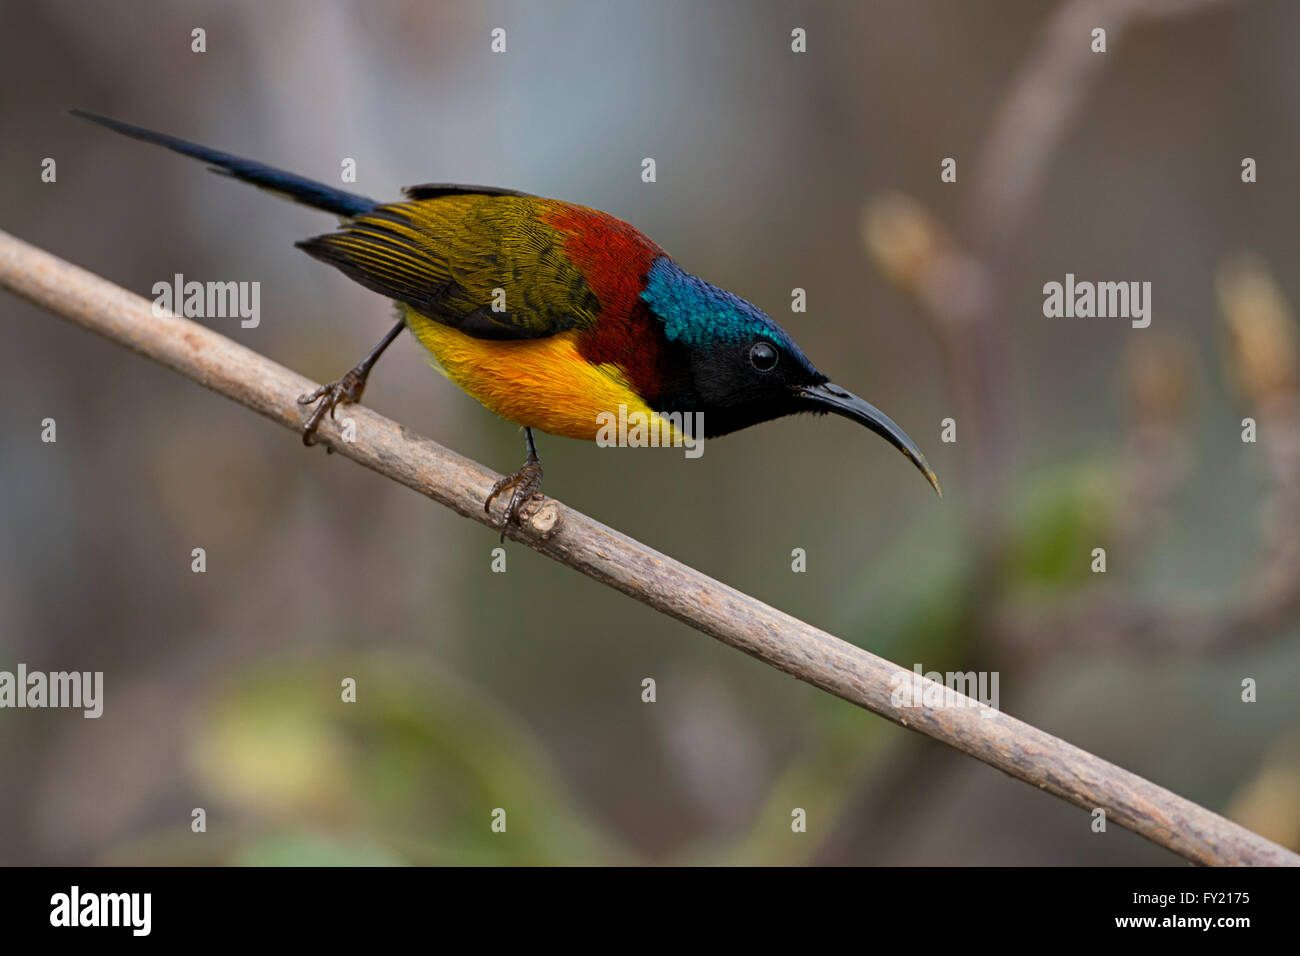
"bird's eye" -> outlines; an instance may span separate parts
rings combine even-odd
[[[769,343],[761,341],[754,344],[750,350],[750,360],[755,369],[765,372],[770,370],[777,364],[778,354],[775,348]]]

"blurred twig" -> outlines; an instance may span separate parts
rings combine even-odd
[[[1118,53],[1116,49],[1126,31],[1144,22],[1179,18],[1237,2],[1233,0],[1067,0],[1056,7],[996,112],[976,165],[965,222],[971,243],[986,259],[999,260],[1019,233],[1030,202],[1061,139],[1072,124],[1096,81]],[[1107,35],[1107,54],[1092,53],[1090,39],[1093,28],[1105,28]]]
[[[977,159],[960,229],[946,230],[918,202],[896,194],[875,199],[864,209],[863,234],[868,252],[886,276],[916,297],[935,326],[964,424],[959,447],[965,448],[979,579],[973,616],[981,637],[992,643],[1039,651],[1107,645],[1137,649],[1212,650],[1275,636],[1300,607],[1300,544],[1290,532],[1300,518],[1300,399],[1284,304],[1260,285],[1237,283],[1239,319],[1227,314],[1245,397],[1258,421],[1270,482],[1256,572],[1239,591],[1213,607],[1151,607],[1107,580],[1046,606],[1022,606],[1005,599],[1007,582],[1000,577],[1007,536],[1005,496],[1012,457],[1009,377],[1003,347],[1007,260],[1022,235],[1029,207],[1058,147],[1127,31],[1144,23],[1173,19],[1233,4],[1237,0],[1066,0],[1054,10],[998,107]],[[1187,375],[1179,341],[1141,341],[1130,362],[1131,425],[1125,448],[1126,491],[1117,531],[1122,553],[1131,558],[1186,475],[1188,453],[1182,410]],[[1109,53],[1093,54],[1088,40],[1094,27],[1106,28]]]
[[[928,228],[942,240],[934,244],[935,255],[917,270],[916,287],[946,346],[947,366],[966,425],[962,441],[967,453],[978,551],[985,557],[995,556],[1002,527],[1002,497],[1012,453],[1009,384],[1002,317],[1007,308],[1004,285],[1008,257],[1021,233],[1029,206],[1065,133],[1071,128],[1096,80],[1110,63],[1125,32],[1136,24],[1194,14],[1236,0],[1066,0],[1055,9],[999,105],[974,164],[973,178],[961,222],[951,238],[935,223]],[[1091,51],[1090,34],[1097,26],[1106,29],[1109,53],[1097,54]]]
[[[975,162],[974,177],[959,231],[964,241],[951,258],[961,262],[962,282],[948,283],[953,292],[931,303],[941,328],[957,341],[949,351],[965,369],[952,369],[957,380],[972,383],[966,409],[977,427],[972,477],[977,496],[977,528],[984,538],[976,543],[983,555],[995,556],[1002,527],[1000,493],[1005,487],[1013,429],[1009,420],[1008,370],[1003,347],[1005,332],[1001,319],[1006,307],[1003,285],[1010,253],[1021,234],[1029,207],[1057,149],[1106,67],[1114,62],[1121,39],[1135,25],[1183,17],[1238,2],[1234,0],[1066,0],[1056,7],[999,105]],[[1090,41],[1093,28],[1106,29],[1108,53],[1093,53]]]
[[[1040,635],[1052,634],[1050,649],[1110,646],[1140,651],[1215,652],[1261,641],[1286,633],[1300,611],[1300,541],[1294,531],[1300,524],[1300,356],[1294,319],[1280,289],[1259,259],[1248,256],[1225,263],[1215,284],[1227,340],[1225,362],[1254,425],[1256,440],[1241,447],[1259,451],[1266,483],[1259,511],[1257,543],[1250,570],[1237,585],[1209,604],[1150,606],[1128,592],[1103,580],[1047,608],[1010,605],[999,608],[997,631],[1004,642],[1021,650],[1046,650]],[[1133,436],[1126,456],[1132,473],[1124,531],[1131,544],[1143,533],[1150,515],[1135,522],[1136,510],[1152,511],[1179,479],[1183,459],[1177,351],[1163,346],[1163,366],[1149,356],[1131,367]]]
[[[897,700],[896,687],[911,687],[911,672],[774,609],[552,500],[527,529],[510,529],[514,539],[809,684],[931,737],[1082,808],[1103,808],[1109,819],[1193,861],[1208,864],[1300,865],[1300,856],[1150,782],[1037,729],[960,695],[946,707]],[[295,399],[316,384],[200,325],[179,317],[154,317],[150,302],[0,231],[0,285],[70,321],[144,355],[290,429],[300,430],[304,414]],[[496,474],[358,405],[346,410],[356,424],[356,441],[344,441],[335,423],[328,421],[318,437],[335,451],[484,524],[489,522],[481,506]]]

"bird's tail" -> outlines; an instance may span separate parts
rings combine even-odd
[[[164,134],[78,109],[72,109],[72,114],[130,137],[161,146],[208,163],[214,172],[225,174],[307,205],[343,216],[351,217],[366,212],[379,204],[374,200],[250,160],[238,157]]]

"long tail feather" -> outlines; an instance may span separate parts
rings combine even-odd
[[[340,215],[350,217],[366,212],[378,205],[377,201],[250,160],[245,159],[151,130],[78,109],[72,109],[71,114],[138,140],[162,146],[173,151],[207,162],[214,171],[233,177],[307,205]]]

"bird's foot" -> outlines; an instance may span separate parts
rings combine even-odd
[[[526,462],[520,470],[496,482],[484,503],[484,511],[490,514],[492,503],[496,497],[507,491],[512,491],[500,524],[500,539],[503,543],[508,523],[513,520],[517,524],[522,524],[524,519],[531,517],[545,500],[545,496],[538,491],[542,482],[543,472],[540,462],[534,459]]]
[[[316,404],[303,429],[303,443],[308,446],[315,445],[314,435],[327,412],[332,419],[336,417],[336,410],[339,405],[350,404],[360,401],[366,384],[368,369],[362,371],[355,367],[338,380],[319,387],[312,393],[300,396],[297,400],[300,405]]]

